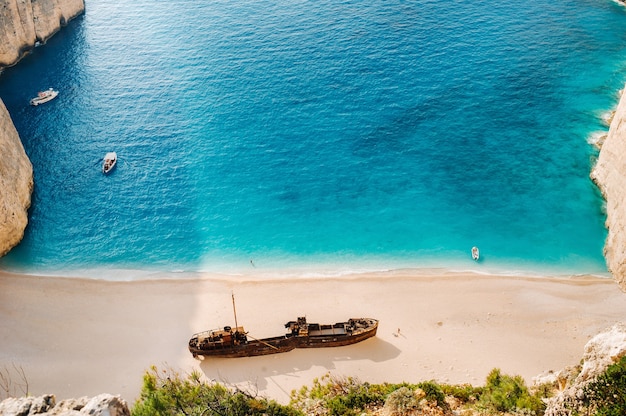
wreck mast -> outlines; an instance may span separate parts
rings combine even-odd
[[[231,292],[233,307],[234,316],[235,322],[235,331],[238,331],[238,327],[236,311],[235,305],[234,292]]]

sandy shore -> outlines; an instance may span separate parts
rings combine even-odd
[[[496,366],[508,374],[519,374],[527,380],[547,370],[557,370],[580,361],[584,344],[595,334],[619,321],[626,321],[626,296],[611,279],[587,277],[565,278],[526,278],[407,270],[332,278],[279,280],[209,276],[199,279],[118,282],[86,279],[40,277],[0,273],[0,367],[14,374],[14,389],[21,380],[15,373],[15,367],[24,369],[31,394],[55,393],[58,399],[106,393],[119,394],[132,404],[139,395],[144,371],[152,365],[187,372],[197,368],[209,378],[226,382],[248,384],[264,395],[287,403],[289,392],[325,374],[354,376],[363,381],[416,382],[433,379],[441,382],[482,384],[489,371]],[[310,322],[328,323],[361,316],[381,319],[377,337],[353,346],[327,349],[297,350],[284,354],[254,358],[193,360],[186,347],[191,333],[234,323],[230,291],[235,292],[238,320],[254,338],[282,334],[284,322],[305,314]]]

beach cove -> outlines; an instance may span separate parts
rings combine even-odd
[[[0,363],[19,383],[22,369],[31,395],[54,393],[58,399],[112,393],[132,403],[138,396],[143,373],[153,366],[185,373],[198,370],[211,380],[238,386],[285,403],[291,392],[328,373],[376,383],[432,381],[481,385],[492,368],[520,375],[530,384],[534,376],[578,363],[589,338],[626,318],[625,295],[607,273],[602,252],[607,211],[609,268],[623,272],[625,215],[621,215],[621,120],[626,119],[626,104],[618,108],[597,177],[608,206],[588,177],[597,155],[589,140],[607,127],[600,121],[617,100],[615,91],[623,86],[621,48],[622,8],[610,2],[583,8],[585,19],[538,6],[551,25],[502,20],[496,11],[476,5],[439,22],[443,11],[427,1],[413,10],[400,3],[360,12],[331,3],[320,15],[296,8],[260,10],[245,2],[219,13],[203,5],[172,25],[167,3],[148,10],[141,1],[127,4],[123,14],[104,1],[90,3],[89,11],[0,77],[0,95],[12,116],[34,170],[35,187],[24,241],[0,261]],[[186,343],[193,333],[234,323],[231,295],[236,297],[238,322],[256,339],[282,334],[284,323],[304,314],[310,322],[331,323],[354,317],[371,317],[381,320],[377,337],[349,347],[293,351],[281,355],[238,359],[193,360]],[[64,86],[57,100],[36,111],[24,104],[41,82]],[[103,180],[99,157],[114,146],[121,156],[117,170]],[[440,36],[434,45],[415,23],[431,24]],[[194,35],[183,23],[200,26],[214,43]],[[482,261],[472,262],[468,250],[475,244],[481,247]],[[478,51],[459,38],[459,32],[487,47]],[[139,24],[149,10],[154,15],[150,25]],[[542,35],[536,27],[550,27],[553,36]],[[496,105],[475,104],[483,95]],[[303,63],[301,49],[316,58]],[[272,74],[284,74],[286,81],[277,83]],[[59,161],[52,171],[49,156]]]
[[[119,394],[131,404],[139,396],[142,374],[152,366],[187,373],[198,369],[210,380],[240,385],[281,402],[287,402],[290,391],[312,383],[313,379],[324,375],[351,376],[367,382],[416,382],[425,380],[482,385],[488,372],[496,367],[509,374],[521,374],[530,384],[533,377],[550,370],[556,371],[579,362],[585,343],[594,335],[624,319],[626,308],[623,294],[612,280],[592,277],[550,278],[493,276],[425,270],[400,270],[391,272],[316,279],[308,278],[268,280],[253,277],[204,276],[194,279],[165,279],[116,282],[90,279],[38,277],[0,273],[0,335],[3,339],[0,362],[4,367],[18,366],[24,370],[32,395],[54,392],[58,399],[95,395],[104,392]],[[352,346],[326,349],[296,350],[289,353],[250,358],[194,360],[186,347],[192,333],[233,323],[231,293],[235,294],[239,324],[257,338],[281,334],[285,322],[303,314],[312,322],[333,322],[363,316],[381,319],[377,337]]]

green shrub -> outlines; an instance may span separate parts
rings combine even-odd
[[[626,415],[626,355],[616,363],[608,367],[606,371],[598,377],[595,381],[588,384],[584,391],[585,395],[584,404],[588,407],[595,410],[595,416],[621,416]]]
[[[231,391],[221,384],[209,384],[204,382],[200,373],[193,372],[184,378],[170,370],[159,371],[155,366],[144,375],[143,385],[140,397],[131,410],[131,416],[167,416],[171,415],[234,416],[260,415],[275,416],[301,416],[300,412],[289,407],[282,406],[273,401],[254,397],[241,391]]]
[[[163,416],[176,415],[199,416],[270,416],[335,415],[355,416],[380,412],[382,406],[386,415],[435,414],[449,414],[463,406],[466,411],[490,414],[543,415],[544,405],[541,399],[549,389],[544,387],[531,395],[520,376],[513,377],[501,374],[500,369],[495,369],[489,374],[485,387],[476,388],[469,385],[441,385],[433,381],[428,381],[417,384],[402,383],[398,384],[375,384],[363,383],[351,377],[334,377],[329,374],[313,381],[313,385],[292,392],[290,406],[285,406],[218,383],[206,383],[198,371],[182,377],[171,370],[160,371],[153,367],[144,376],[141,394],[131,411],[131,416]],[[598,386],[588,394],[606,405],[614,395],[621,395],[623,406],[626,399],[626,358],[620,367],[607,372],[606,379],[598,380]],[[608,411],[598,414],[604,416],[625,415],[624,406],[612,412]],[[601,387],[610,385],[612,389],[605,392]],[[457,400],[447,403],[453,396]]]
[[[472,403],[478,400],[484,389],[481,387],[475,387],[469,384],[455,385],[450,385],[444,384],[440,386],[442,391],[446,396],[451,396],[455,398],[463,403]]]
[[[417,385],[424,393],[427,400],[436,402],[437,406],[446,409],[449,407],[445,400],[445,395],[440,385],[431,380],[426,382],[422,382]]]
[[[486,384],[479,400],[479,405],[487,411],[498,412],[522,412],[540,415],[544,413],[545,409],[545,405],[539,396],[531,395],[528,390],[523,379],[519,376],[510,376],[501,374],[500,369],[493,369],[488,376]]]
[[[327,374],[320,379],[314,379],[312,388],[303,387],[298,391],[292,391],[290,404],[294,407],[307,413],[311,413],[311,407],[321,407],[325,409],[329,415],[359,415],[369,406],[384,404],[384,398],[387,389],[386,385],[371,385],[368,383],[362,383],[351,377],[335,377]]]
[[[391,416],[398,416],[410,414],[419,409],[420,401],[424,396],[424,394],[421,390],[418,392],[408,387],[404,386],[390,393],[387,398],[384,405],[385,413]]]
[[[404,385],[396,385],[396,389],[388,394],[384,406],[384,414],[394,416],[432,414],[448,414],[450,407],[446,401],[446,397],[440,385],[432,380],[414,385],[402,384]]]

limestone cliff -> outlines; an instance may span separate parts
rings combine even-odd
[[[84,11],[84,0],[0,0],[0,68],[13,65],[35,46],[36,42],[44,42],[70,20]],[[0,258],[21,241],[28,221],[27,211],[30,205],[33,186],[33,171],[11,119],[4,105],[0,99],[0,148],[3,152],[0,156],[0,222]]]
[[[600,189],[606,201],[608,237],[605,243],[604,254],[609,270],[622,289],[626,291],[626,94],[622,94],[618,107],[611,122],[609,132],[602,146],[598,160],[591,173],[591,177]]]
[[[559,388],[558,393],[546,401],[547,407],[544,416],[567,416],[589,414],[595,414],[586,407],[585,398],[585,387],[592,382],[611,365],[619,361],[621,357],[626,356],[626,328],[624,324],[618,323],[608,330],[593,337],[585,346],[581,364],[574,367],[567,368],[557,373],[551,373],[540,376],[535,379],[536,384],[552,383]]]
[[[130,412],[127,403],[119,396],[113,396],[109,394],[102,394],[92,398],[84,397],[77,399],[70,399],[62,401],[57,404],[56,399],[54,395],[49,394],[38,397],[32,397],[10,398],[6,399],[0,403],[0,415],[7,416],[82,416],[86,415],[95,416],[129,416]]]
[[[0,49],[0,68],[13,65],[35,46],[36,42],[44,42],[55,33],[70,20],[84,11],[84,0],[0,0]]]
[[[0,156],[0,188],[2,192],[0,198],[0,256],[4,255],[13,247],[21,241],[28,219],[27,211],[30,205],[33,186],[33,171],[32,166],[25,152],[19,137],[4,103],[0,99],[0,148],[2,152]]]

